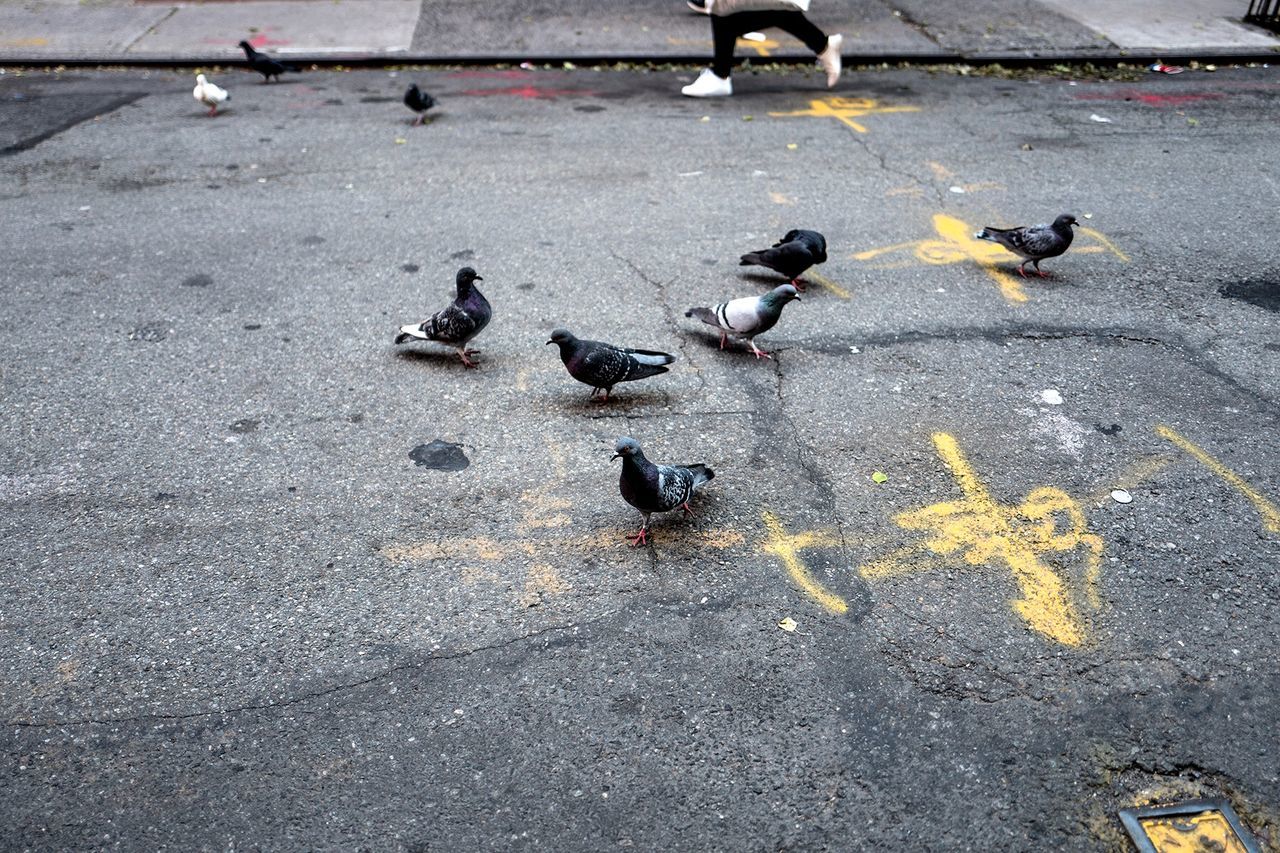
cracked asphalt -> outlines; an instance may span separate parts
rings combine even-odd
[[[233,93],[227,114],[206,119],[184,73],[110,71],[0,76],[0,195],[5,207],[2,327],[0,705],[5,725],[0,814],[7,849],[330,849],[1125,850],[1117,809],[1196,796],[1226,797],[1264,846],[1279,847],[1280,449],[1280,264],[1276,70],[1240,67],[1171,77],[981,76],[922,70],[853,71],[830,93],[809,73],[738,72],[733,99],[704,103],[676,95],[694,71],[517,70],[315,72],[272,86],[230,69],[213,76]],[[777,278],[736,261],[796,226],[823,231],[831,257],[761,343],[775,358],[761,362],[683,317],[686,308],[765,291]],[[650,549],[626,546],[640,519],[618,496],[611,444],[628,433],[658,462],[706,462],[718,472],[687,518],[661,517]],[[593,404],[544,342],[552,329],[678,355],[672,371]],[[394,328],[444,306],[461,265],[475,266],[496,312],[473,371],[443,347],[392,347]],[[1048,220],[1066,210],[1082,222],[1073,249],[1027,281],[973,230]],[[413,128],[398,98],[411,77],[442,101],[432,123]],[[415,464],[460,451],[469,464],[454,472]]]

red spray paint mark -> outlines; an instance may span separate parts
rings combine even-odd
[[[488,96],[512,96],[524,99],[552,99],[564,96],[575,96],[591,97],[597,95],[597,92],[590,90],[556,89],[526,85],[522,87],[514,87],[491,89],[477,89],[465,90],[461,94],[465,96],[483,97]]]
[[[453,73],[447,76],[451,78],[484,78],[517,79],[521,80],[529,78],[533,76],[532,71],[514,70],[507,70],[488,71],[480,70],[466,70]]]
[[[1075,98],[1079,100],[1104,101],[1137,101],[1155,107],[1179,107],[1188,104],[1208,100],[1216,100],[1225,96],[1220,93],[1176,94],[1167,95],[1144,92],[1136,90],[1124,90],[1116,92],[1096,93],[1085,92],[1076,94]]]

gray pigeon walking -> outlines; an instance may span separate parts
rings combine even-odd
[[[1021,275],[1026,278],[1025,265],[1030,262],[1041,277],[1048,277],[1047,273],[1040,270],[1039,261],[1062,255],[1072,243],[1074,233],[1071,226],[1079,224],[1073,215],[1063,213],[1051,223],[1005,229],[986,227],[975,234],[975,238],[995,242],[1024,259],[1018,268]]]
[[[791,301],[800,301],[796,287],[786,283],[759,297],[743,297],[719,304],[713,308],[699,307],[689,309],[684,316],[697,318],[703,323],[719,328],[721,332],[720,348],[724,349],[728,332],[746,340],[757,358],[768,358],[769,354],[755,346],[754,337],[772,328],[777,322],[785,305]]]
[[[591,398],[599,391],[604,391],[603,401],[607,401],[614,384],[641,379],[668,372],[667,365],[675,361],[675,356],[663,352],[622,348],[603,342],[579,339],[566,329],[555,329],[547,344],[558,344],[561,359],[572,377],[592,387]]]
[[[677,465],[655,465],[645,457],[637,441],[629,437],[621,437],[616,441],[614,459],[623,458],[623,466],[619,482],[621,494],[625,500],[643,514],[644,520],[641,529],[631,540],[632,546],[646,545],[651,515],[655,512],[665,512],[680,508],[687,514],[693,515],[688,504],[697,489],[714,478],[714,471],[703,464]]]
[[[394,340],[395,345],[411,341],[436,341],[452,346],[457,349],[465,366],[474,368],[475,364],[469,357],[480,351],[467,349],[466,344],[478,335],[489,322],[492,316],[491,306],[473,282],[483,280],[472,267],[463,267],[456,273],[456,297],[452,304],[420,323],[401,326]]]
[[[821,233],[811,230],[790,230],[772,248],[741,255],[740,266],[759,265],[778,272],[792,280],[791,284],[803,293],[806,288],[800,277],[813,265],[824,263],[827,259],[825,238]]]

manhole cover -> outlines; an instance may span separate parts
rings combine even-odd
[[[1121,810],[1119,814],[1122,823],[1140,853],[1256,853],[1262,853],[1226,801],[1201,799],[1174,805]]]

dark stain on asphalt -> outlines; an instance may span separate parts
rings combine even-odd
[[[254,331],[260,330],[262,327],[262,325],[257,323],[251,323],[249,324],[244,324],[242,328],[245,330]]]
[[[605,111],[607,108],[599,105],[587,104],[585,105],[579,105],[572,108],[576,111],[586,113],[595,113]]]
[[[527,291],[533,290],[535,286],[534,282],[525,282],[517,285],[516,287],[518,290]]]
[[[359,412],[348,414],[348,421],[353,424],[357,424],[361,423],[364,419],[364,414]]]
[[[1266,343],[1263,345],[1265,350],[1276,352],[1280,352],[1280,343]]]
[[[1235,282],[1225,283],[1218,288],[1218,293],[1225,298],[1236,299],[1249,303],[1269,311],[1280,311],[1280,281],[1260,279],[1251,279]]]
[[[436,439],[427,444],[417,446],[408,454],[417,466],[450,472],[460,471],[469,466],[470,461],[463,452],[460,445]]]
[[[338,106],[343,105],[344,102],[338,98],[325,99],[324,103],[325,105]]]
[[[475,252],[469,248],[449,255],[451,260],[472,260],[475,256]]]
[[[129,340],[152,342],[159,342],[165,340],[168,335],[168,324],[163,322],[151,322],[138,327],[129,333]]]
[[[301,243],[306,246],[313,246],[320,245],[326,242],[325,238],[318,235],[311,235],[304,238]]]
[[[241,434],[245,434],[253,432],[257,430],[261,424],[260,420],[244,418],[236,421],[229,425],[229,429],[234,433]]]
[[[367,96],[360,99],[360,103],[384,103],[393,102],[399,100],[398,98],[386,96]]]
[[[412,263],[406,263],[401,266],[401,270],[407,273],[415,273],[420,270],[420,266],[416,264]]]
[[[0,156],[14,155],[32,148],[44,141],[53,137],[85,121],[108,114],[145,96],[146,92],[135,92],[112,98],[104,99],[100,104],[96,101],[89,109],[77,108],[68,109],[61,112],[62,119],[43,131],[20,140],[0,149]],[[69,105],[78,102],[65,101]],[[38,96],[44,98],[49,96]]]
[[[211,275],[203,273],[197,273],[186,278],[181,282],[181,286],[188,287],[207,287],[213,285],[213,279]]]
[[[1095,424],[1095,429],[1101,434],[1109,436],[1113,436],[1122,431],[1123,427],[1119,424],[1114,423],[1109,426],[1104,426],[1101,424]]]

